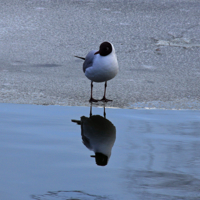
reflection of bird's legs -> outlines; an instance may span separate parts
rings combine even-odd
[[[92,115],[92,103],[91,101],[90,110],[90,118]]]
[[[104,95],[102,99],[100,100],[106,102],[111,101],[113,101],[106,98],[106,93],[107,81],[105,83]]]
[[[104,118],[106,118],[105,105],[104,103]]]
[[[93,81],[91,81],[91,97],[89,101],[90,102],[98,102],[98,100],[97,100],[92,97],[93,87]]]

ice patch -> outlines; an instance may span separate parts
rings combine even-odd
[[[108,8],[104,8],[101,10],[110,11],[110,9]]]
[[[121,22],[120,25],[125,26],[131,25],[130,24],[125,22]]]
[[[155,66],[147,65],[142,65],[143,68],[148,69],[156,69],[156,67]]]
[[[39,10],[45,10],[45,8],[43,7],[37,7],[34,9]]]
[[[121,14],[121,11],[113,11],[114,14]]]
[[[200,106],[198,101],[196,100],[189,100],[185,98],[181,99],[179,99],[171,101],[166,101],[164,102],[162,101],[138,102],[131,104],[130,103],[128,108],[137,109],[156,109],[173,110],[200,110]]]
[[[196,47],[200,47],[200,43],[191,43],[191,40],[187,38],[176,38],[174,39],[169,41],[165,40],[158,40],[156,44],[156,45],[161,46],[169,46],[182,47],[187,48]]]

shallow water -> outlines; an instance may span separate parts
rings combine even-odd
[[[47,200],[76,199],[135,199],[146,199],[150,200],[157,199],[173,200],[182,199],[200,199],[200,193],[200,115],[200,111],[183,110],[179,111],[171,110],[145,110],[115,109],[105,108],[106,115],[104,118],[104,108],[92,108],[93,117],[90,117],[90,107],[82,107],[44,106],[12,104],[0,104],[0,198],[8,200],[35,199]],[[98,160],[106,166],[100,166],[96,164],[93,151],[101,152],[104,156]]]

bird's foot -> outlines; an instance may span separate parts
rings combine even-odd
[[[113,100],[108,99],[104,96],[100,101],[106,102],[111,101]]]
[[[93,102],[98,102],[100,100],[97,100],[91,97],[89,101],[90,103]]]

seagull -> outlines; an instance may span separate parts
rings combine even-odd
[[[84,57],[74,56],[76,57],[85,60],[83,64],[83,73],[84,71],[86,77],[91,80],[91,97],[89,101],[89,102],[93,102],[104,101],[104,102],[113,101],[106,98],[106,93],[107,81],[110,80],[116,76],[119,70],[117,58],[113,44],[108,42],[104,42],[102,43],[101,43],[98,51],[93,50],[88,53],[84,59]],[[102,99],[98,100],[94,99],[92,94],[93,90],[93,82],[105,82],[104,95]]]

